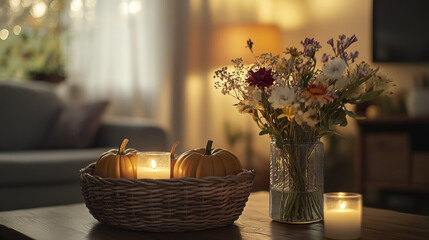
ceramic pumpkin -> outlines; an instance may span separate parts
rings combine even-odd
[[[174,178],[174,166],[177,160],[177,157],[175,153],[175,149],[176,149],[180,142],[178,141],[177,141],[173,144],[170,154],[170,178]]]
[[[126,150],[125,149],[126,144],[128,143],[128,139],[124,139],[120,145],[119,149],[112,149],[102,154],[96,163],[95,168],[95,174],[101,177],[106,178],[128,178],[137,179],[137,150],[131,148]]]
[[[207,144],[206,148],[202,148],[188,151],[182,154],[177,160],[174,167],[174,178],[189,177],[201,178],[209,176],[219,176],[234,175],[242,171],[240,162],[236,156],[230,152],[219,148],[213,149],[212,148],[213,141],[209,140]]]

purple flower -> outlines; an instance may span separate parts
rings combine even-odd
[[[355,59],[359,56],[359,52],[357,51],[353,52],[355,53],[351,52],[350,51],[350,56],[353,63]]]
[[[330,45],[332,46],[330,47],[334,47],[334,43],[333,38],[330,39],[326,42]]]
[[[347,63],[351,58],[346,51],[345,53],[344,51],[343,56],[343,58]]]
[[[329,54],[328,56],[325,52],[322,57],[322,62],[324,63],[328,62],[329,58]]]
[[[255,72],[251,70],[249,72],[250,77],[246,79],[246,82],[250,84],[248,85],[251,86],[255,85],[259,87],[260,88],[268,87],[272,85],[273,85],[274,79],[272,75],[271,69],[267,70],[266,71],[265,67],[261,67],[257,72]]]
[[[342,45],[340,40],[337,40],[337,48],[339,53],[343,52],[342,51]]]
[[[344,49],[348,48],[351,44],[357,41],[357,38],[354,34],[351,38],[347,38],[347,39],[344,45],[343,49]]]
[[[355,58],[357,58],[358,54],[358,52],[357,51],[353,53],[352,52],[348,53],[346,51],[347,48],[352,44],[358,40],[356,36],[356,35],[353,34],[350,38],[347,38],[346,35],[342,34],[343,35],[339,35],[339,40],[336,41],[336,48],[334,47],[334,43],[332,38],[328,42],[332,47],[335,57],[339,57],[344,60],[347,64],[347,66],[350,62],[354,62]]]
[[[331,90],[329,91],[325,94],[331,98],[336,99],[340,97],[334,93],[336,92],[333,90]]]
[[[250,50],[253,54],[253,44],[254,44],[252,40],[249,38],[247,41],[247,46]]]
[[[355,34],[353,34],[349,41],[350,41],[350,45],[351,44],[358,41],[358,40]]]
[[[358,76],[361,78],[363,78],[367,76],[367,72],[365,70],[361,69],[359,69],[358,72]]]
[[[320,43],[318,42],[313,38],[307,38],[303,41],[305,42],[301,41],[301,43],[304,47],[304,55],[309,57],[313,57],[315,52],[319,50],[321,47]]]

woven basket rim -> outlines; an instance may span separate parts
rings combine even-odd
[[[193,231],[225,226],[233,223],[241,215],[249,196],[255,174],[253,170],[245,170],[235,175],[230,175],[222,177],[216,176],[201,178],[147,179],[103,178],[94,174],[95,163],[92,163],[80,170],[79,175],[82,193],[87,207],[94,218],[101,222],[121,228],[154,232],[174,232]]]
[[[144,182],[151,183],[169,183],[186,182],[203,183],[217,181],[234,181],[238,178],[247,178],[251,176],[252,180],[255,175],[254,170],[242,169],[242,171],[236,175],[218,176],[212,176],[200,178],[186,177],[179,178],[161,179],[151,179],[145,178],[141,179],[119,178],[104,178],[94,174],[93,173],[94,168],[96,163],[91,163],[84,168],[79,171],[79,176],[82,180],[82,178],[89,178],[94,180],[111,182],[124,183],[140,183]]]

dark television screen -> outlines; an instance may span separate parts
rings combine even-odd
[[[373,0],[373,62],[429,62],[429,0]]]

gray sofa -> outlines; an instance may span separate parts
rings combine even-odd
[[[137,119],[120,118],[112,119],[104,119],[96,126],[96,130],[89,147],[54,148],[50,149],[43,145],[50,130],[57,120],[61,111],[68,104],[55,93],[54,86],[32,82],[20,83],[2,81],[0,85],[0,203],[0,211],[6,210],[74,203],[83,201],[81,196],[78,175],[80,169],[97,160],[100,154],[109,149],[117,147],[124,137],[130,140],[126,148],[133,147],[139,150],[168,151],[166,132],[154,122]]]

